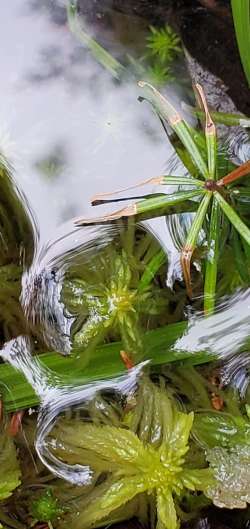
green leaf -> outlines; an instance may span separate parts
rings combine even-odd
[[[210,114],[215,123],[224,124],[228,126],[240,126],[244,128],[250,128],[250,118],[242,114],[235,114],[212,111],[211,110]],[[205,112],[198,108],[190,106],[183,102],[182,105],[183,109],[188,111],[199,118],[204,118]]]
[[[223,211],[237,231],[238,231],[245,241],[250,245],[250,231],[248,227],[246,225],[241,219],[236,212],[228,203],[222,196],[219,192],[215,191],[214,194],[215,197]]]
[[[122,346],[121,342],[113,342],[113,343],[100,345],[96,347],[92,354],[88,366],[85,366],[84,371],[81,370],[73,355],[66,358],[52,351],[45,353],[39,355],[39,360],[44,368],[50,369],[50,378],[54,375],[56,381],[58,376],[63,377],[65,384],[70,383],[86,384],[101,379],[108,379],[126,372],[126,368],[121,361],[120,357],[120,353]],[[145,355],[143,359],[150,359],[151,364],[155,366],[178,361],[184,361],[191,365],[196,365],[212,361],[216,357],[202,350],[194,355],[192,351],[177,351],[173,350],[173,346],[176,340],[182,336],[187,327],[187,322],[180,322],[175,324],[171,324],[151,331],[146,332],[143,336],[143,342]],[[31,407],[39,404],[39,399],[32,388],[23,375],[10,365],[3,362],[0,366],[0,375],[1,387],[5,410],[8,412]]]
[[[21,480],[20,482],[21,473],[16,453],[16,450],[13,439],[10,437],[2,430],[0,434],[0,501],[4,500],[10,496],[16,487],[20,486]]]
[[[157,492],[157,506],[158,520],[157,529],[177,529],[179,526],[177,519],[176,511],[173,498],[171,492],[166,489],[160,488]]]
[[[242,240],[237,231],[233,228],[232,238],[234,255],[236,266],[240,276],[243,282],[248,285],[250,283],[249,266],[249,260],[246,255],[244,250],[244,246],[242,244]],[[246,247],[250,250],[250,248],[246,243]]]
[[[248,444],[250,447],[250,422],[239,416],[233,416],[227,413],[212,411],[214,412],[201,412],[196,414],[195,417],[192,432],[201,444],[205,447],[214,448],[212,447],[220,446],[226,448],[232,448],[238,445],[244,445]]]
[[[167,260],[166,253],[162,250],[160,250],[151,260],[148,264],[145,270],[140,279],[138,286],[138,292],[141,292],[147,288],[153,280],[158,271],[165,262],[166,264],[166,258]]]
[[[76,4],[69,1],[67,7],[68,24],[71,31],[78,39],[81,42],[87,47],[89,48],[96,60],[106,68],[115,78],[119,80],[125,70],[124,66],[120,63],[106,50],[95,41],[88,33],[79,20],[79,16],[77,12]]]
[[[145,98],[149,100],[159,115],[165,120],[167,120],[170,125],[176,133],[187,150],[200,173],[205,179],[209,178],[208,168],[194,140],[187,124],[170,102],[157,91],[153,86],[146,82],[140,81],[139,84],[145,94]]]
[[[231,0],[231,4],[236,35],[238,46],[243,67],[249,85],[250,87],[250,55],[249,51],[250,49],[250,4],[249,0]]]
[[[209,203],[212,197],[212,193],[206,193],[201,202],[197,211],[193,222],[190,229],[188,236],[186,240],[185,247],[195,248],[196,244],[197,238],[200,231],[202,227]]]
[[[147,453],[137,436],[132,432],[123,428],[118,428],[106,425],[102,426],[97,426],[93,424],[83,423],[78,422],[77,424],[72,424],[68,423],[60,428],[62,432],[64,442],[92,452],[99,458],[104,461],[109,461],[113,464],[122,465],[124,474],[131,474],[131,470],[134,472],[137,466],[143,465],[143,461],[145,462]]]
[[[186,200],[192,200],[192,198],[199,197],[204,193],[202,189],[190,191],[180,191],[173,194],[170,194],[158,196],[148,199],[146,199],[136,203],[136,214],[147,212],[157,209],[163,208],[177,204]]]

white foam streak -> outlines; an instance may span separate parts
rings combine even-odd
[[[250,288],[243,292],[241,291],[231,298],[228,299],[221,304],[213,315],[206,317],[198,315],[192,317],[186,333],[177,341],[174,348],[181,351],[196,352],[205,350],[223,359],[237,352],[244,344],[247,338],[250,334]]]
[[[51,444],[46,441],[54,426],[60,413],[74,406],[86,404],[92,400],[97,392],[104,390],[113,390],[123,397],[135,391],[138,379],[142,372],[144,367],[149,362],[144,362],[132,369],[126,374],[111,380],[94,382],[86,385],[67,385],[63,380],[50,370],[41,364],[38,357],[33,357],[31,353],[30,340],[24,336],[19,337],[7,343],[0,353],[0,356],[18,370],[22,372],[40,399],[41,404],[38,416],[37,433],[35,444],[36,449],[39,456],[44,465],[53,473],[57,476],[66,480],[76,485],[86,485],[91,482],[93,475],[92,469],[88,466],[76,465],[69,465],[58,459],[50,450]]]

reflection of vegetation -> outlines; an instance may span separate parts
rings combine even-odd
[[[42,158],[35,163],[35,166],[38,171],[43,174],[46,178],[50,180],[55,179],[61,174],[64,169],[66,164],[65,153],[64,149],[60,144],[54,148],[50,154]]]
[[[119,80],[125,75],[137,78],[144,77],[158,85],[164,84],[174,79],[172,68],[173,63],[181,53],[180,39],[169,26],[159,29],[150,26],[149,34],[146,40],[145,53],[143,57],[139,58],[134,58],[127,54],[127,65],[125,66],[116,59],[105,49],[97,43],[93,37],[89,35],[87,27],[85,27],[83,18],[78,15],[77,10],[77,3],[68,3],[68,19],[69,27],[74,35],[87,47],[98,62],[113,75],[113,77]]]

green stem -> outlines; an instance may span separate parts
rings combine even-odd
[[[164,251],[160,250],[151,260],[148,264],[139,282],[138,289],[139,293],[140,292],[147,288],[153,280],[158,271],[161,267],[166,261],[166,255]]]
[[[193,222],[189,231],[188,236],[186,240],[185,247],[190,248],[188,247],[193,248],[196,246],[196,242],[204,221],[211,197],[212,196],[210,192],[207,192],[200,203],[199,207],[196,214]]]
[[[204,293],[204,311],[206,315],[210,315],[214,313],[216,291],[217,275],[217,269],[219,250],[220,219],[220,209],[218,203],[213,199],[210,221],[210,229],[208,245],[208,252],[206,262],[205,278]]]
[[[199,172],[205,179],[209,178],[208,168],[202,156],[200,151],[195,142],[190,131],[189,127],[182,117],[167,99],[151,85],[148,83],[140,81],[139,84],[145,94],[145,99],[150,101],[158,114],[165,120],[167,120],[170,125],[175,132],[190,155],[195,165]]]
[[[133,217],[129,217],[127,221],[127,225],[124,233],[123,231],[121,235],[123,249],[124,249],[129,257],[133,254],[134,243],[135,231],[135,221]]]

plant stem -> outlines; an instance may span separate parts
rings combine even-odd
[[[166,255],[164,251],[160,250],[151,260],[148,264],[139,282],[138,289],[139,293],[140,292],[147,288],[150,284],[154,278],[156,274],[161,267],[166,261]]]
[[[210,225],[210,229],[208,245],[208,252],[206,262],[205,276],[204,295],[204,311],[205,315],[209,315],[213,314],[215,305],[216,288],[217,278],[217,269],[219,250],[220,219],[220,209],[218,203],[213,199],[211,214]]]

